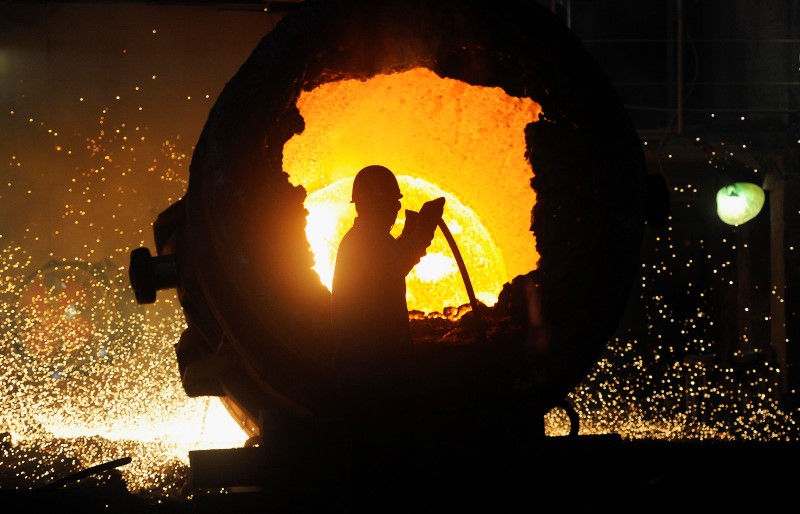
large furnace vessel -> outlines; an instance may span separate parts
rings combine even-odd
[[[154,302],[159,289],[176,288],[188,326],[176,345],[178,365],[187,395],[221,395],[232,414],[257,438],[264,412],[283,413],[314,423],[337,418],[339,407],[332,373],[328,291],[313,270],[314,260],[305,231],[308,212],[304,203],[310,195],[356,173],[361,161],[331,177],[315,167],[314,157],[287,170],[288,142],[312,127],[297,105],[301,98],[323,87],[371,86],[373,80],[416,74],[451,88],[445,96],[430,93],[432,86],[406,85],[393,91],[439,106],[435,110],[464,114],[470,107],[456,91],[490,90],[540,107],[539,115],[519,132],[524,148],[512,157],[523,160],[521,178],[506,177],[506,170],[470,165],[471,153],[460,154],[461,162],[426,169],[424,155],[442,153],[425,130],[427,120],[417,122],[415,169],[420,178],[457,197],[483,220],[508,264],[508,280],[497,293],[498,301],[481,312],[487,341],[481,344],[470,334],[469,315],[456,319],[436,318],[437,334],[451,334],[447,344],[432,341],[419,357],[437,400],[430,409],[445,416],[474,408],[472,393],[481,390],[483,405],[503,405],[536,418],[562,402],[596,361],[621,318],[638,265],[639,248],[647,218],[656,219],[640,141],[612,85],[580,41],[557,16],[528,0],[459,1],[387,0],[308,0],[286,15],[261,42],[224,89],[210,113],[194,152],[186,195],[159,215],[154,224],[155,254],[142,247],[131,254],[130,278],[139,303]],[[508,146],[498,132],[453,124],[452,131],[463,130],[476,149],[484,143]],[[516,236],[501,233],[512,218],[525,224]],[[341,107],[334,96],[318,109],[335,111]],[[369,142],[355,145],[373,159]],[[424,333],[425,319],[414,322]],[[379,120],[380,109],[367,118]]]

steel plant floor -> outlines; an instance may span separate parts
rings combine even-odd
[[[485,454],[486,448],[422,448],[411,496],[411,512],[506,513],[559,509],[563,512],[764,512],[772,508],[795,509],[800,505],[795,490],[800,476],[800,444],[780,442],[699,442],[623,441],[615,436],[579,436],[575,437],[547,437],[530,450],[533,458],[517,469],[496,469],[496,465],[510,462]],[[178,501],[151,501],[129,494],[125,488],[86,490],[75,484],[51,491],[17,491],[0,489],[0,508],[3,512],[150,513],[176,514],[306,512],[345,513],[343,459],[346,445],[330,445],[326,448],[273,453],[269,448],[193,451],[191,472],[196,490],[192,497]]]

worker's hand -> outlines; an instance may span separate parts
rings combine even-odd
[[[417,234],[421,240],[425,242],[429,245],[433,238],[437,226],[442,217],[445,200],[444,196],[424,203],[420,210]]]
[[[424,203],[419,214],[421,224],[425,226],[431,226],[435,227],[438,223],[442,216],[445,202],[445,197],[440,197]]]

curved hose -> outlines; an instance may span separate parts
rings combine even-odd
[[[448,243],[453,254],[463,279],[472,310],[478,335],[480,341],[485,341],[485,337],[476,299],[469,275],[459,249],[449,229],[441,217],[437,224]]]

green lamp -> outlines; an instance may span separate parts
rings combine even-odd
[[[757,216],[761,210],[765,202],[765,194],[763,189],[759,185],[749,182],[735,182],[729,184],[723,185],[718,191],[716,196],[717,214],[722,221],[730,225],[737,226],[747,222],[751,220]]]

